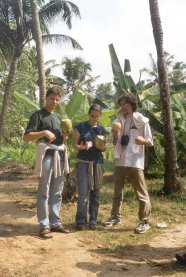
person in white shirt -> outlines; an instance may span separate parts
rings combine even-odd
[[[121,223],[121,210],[123,198],[123,191],[126,179],[128,180],[133,186],[139,202],[139,218],[140,222],[138,226],[135,230],[138,233],[145,233],[150,228],[149,223],[151,212],[151,207],[150,200],[144,176],[144,174],[145,146],[153,146],[153,140],[149,123],[149,119],[137,111],[137,98],[132,94],[124,94],[118,99],[118,103],[121,109],[117,119],[113,123],[112,128],[113,138],[113,142],[115,146],[114,153],[115,164],[114,171],[114,193],[111,214],[110,218],[102,224],[106,227],[116,225]]]

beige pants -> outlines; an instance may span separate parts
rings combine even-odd
[[[123,198],[123,191],[126,180],[127,178],[133,187],[139,202],[139,220],[142,221],[142,220],[149,221],[151,212],[151,207],[150,200],[145,180],[143,170],[135,168],[128,167],[116,166],[114,169],[114,189],[113,204],[111,214],[112,215],[117,218],[117,217],[121,217],[121,210]]]

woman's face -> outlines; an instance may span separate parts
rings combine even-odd
[[[89,121],[90,125],[96,125],[100,117],[100,112],[96,110],[92,110],[91,112],[90,110],[89,117]]]

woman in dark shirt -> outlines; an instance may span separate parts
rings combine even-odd
[[[103,142],[107,131],[105,129],[101,124],[98,124],[98,121],[101,115],[101,108],[98,104],[93,104],[90,108],[88,113],[89,117],[88,121],[79,123],[75,128],[74,132],[74,136],[73,145],[74,149],[78,150],[77,159],[77,171],[78,193],[78,198],[76,218],[76,225],[78,230],[82,230],[86,229],[87,223],[87,216],[88,196],[89,198],[89,229],[95,229],[97,224],[97,219],[99,204],[100,186],[102,182],[103,170],[103,157],[102,153],[105,149],[104,143],[100,145],[96,145],[97,136],[103,138]]]

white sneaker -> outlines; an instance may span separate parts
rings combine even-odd
[[[135,230],[136,233],[141,234],[145,233],[146,231],[150,229],[150,227],[148,223],[144,221],[141,221],[137,228]]]
[[[109,219],[103,222],[103,226],[108,227],[115,226],[113,225],[118,225],[122,223],[121,219],[117,217],[111,216]]]

